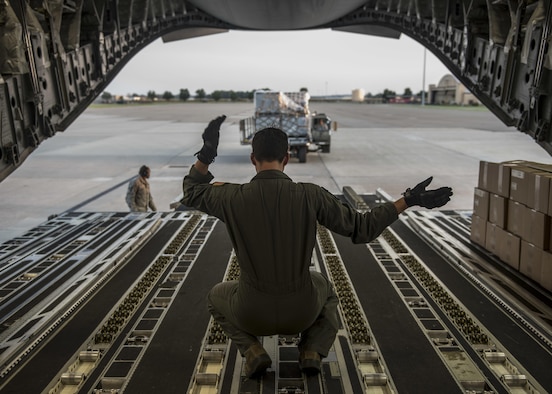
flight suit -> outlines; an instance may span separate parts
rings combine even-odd
[[[214,318],[237,346],[242,355],[258,336],[301,333],[300,349],[313,350],[326,357],[338,331],[337,298],[329,280],[319,273],[310,271],[309,267],[316,240],[317,222],[336,233],[352,238],[353,243],[366,243],[377,237],[386,227],[399,217],[393,203],[385,203],[366,213],[359,213],[319,186],[308,183],[295,183],[283,172],[276,170],[261,171],[247,184],[209,183],[214,177],[210,172],[204,175],[192,166],[188,175],[184,177],[182,204],[193,207],[217,218],[224,222],[234,248],[240,268],[239,280],[220,283],[211,290],[208,296],[208,306]]]

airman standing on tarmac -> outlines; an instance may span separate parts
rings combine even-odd
[[[130,180],[128,185],[126,197],[126,201],[129,208],[132,212],[147,212],[148,208],[155,212],[157,209],[152,197],[148,180],[150,176],[151,172],[150,168],[143,164],[139,170],[138,175]]]

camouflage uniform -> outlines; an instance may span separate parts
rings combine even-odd
[[[157,210],[150,191],[150,186],[146,178],[142,176],[137,176],[133,182],[132,180],[132,186],[129,191],[130,194],[129,199],[129,207],[131,211],[143,212],[147,212],[149,207],[153,211]]]

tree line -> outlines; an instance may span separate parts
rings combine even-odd
[[[232,101],[249,101],[253,100],[255,90],[250,91],[216,90],[209,94],[203,89],[197,89],[193,98],[200,101],[208,100],[221,101],[219,100]],[[153,90],[148,91],[145,96],[136,93],[126,96],[132,99],[146,99],[150,101],[162,100],[169,101],[176,99],[180,101],[186,101],[193,97],[188,88],[181,89],[176,97],[171,91],[166,91],[160,94]],[[386,89],[381,93],[375,94],[367,93],[364,98],[381,98],[385,99],[392,98],[399,96],[404,97],[413,97],[413,93],[411,89],[407,87],[402,95],[398,95],[394,90]],[[122,96],[115,96],[106,91],[100,97],[103,102],[110,102],[126,99]],[[308,91],[307,88],[302,87],[299,91]],[[421,97],[423,92],[421,90],[416,96]],[[271,90],[269,89],[261,89],[264,90]]]
[[[232,91],[216,90],[209,94],[206,93],[204,89],[199,89],[195,91],[194,100],[212,100],[216,101],[225,100],[236,101],[253,100],[254,91]],[[150,101],[162,100],[169,101],[176,99],[180,101],[186,101],[193,97],[188,89],[181,89],[176,97],[171,91],[166,91],[160,94],[153,90],[148,91],[145,96],[135,93],[128,95],[127,97],[132,99],[141,98],[145,98]],[[115,96],[105,90],[100,97],[102,101],[107,102],[118,101],[125,99],[121,96]]]

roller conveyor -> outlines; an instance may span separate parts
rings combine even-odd
[[[205,296],[213,284],[238,277],[239,269],[223,224],[194,210],[167,213],[72,213],[54,218],[20,238],[0,245],[0,281],[7,290],[1,294],[0,305],[15,305],[19,314],[5,315],[0,333],[0,391],[5,392],[87,393],[158,392],[217,393],[381,393],[408,392],[533,393],[550,391],[552,384],[548,371],[552,362],[551,333],[551,295],[506,268],[500,261],[469,242],[470,213],[447,211],[409,212],[371,243],[359,246],[321,227],[310,268],[325,273],[332,280],[340,299],[341,328],[328,357],[323,362],[320,376],[304,377],[298,367],[297,336],[273,336],[260,338],[274,362],[263,378],[250,380],[241,375],[244,360],[207,312]],[[42,270],[19,286],[9,285],[53,256],[59,256],[47,269],[57,273],[54,287]],[[381,194],[365,196],[342,197],[362,211],[386,196]],[[29,289],[44,283],[39,297]]]
[[[550,317],[552,312],[552,303],[549,296],[543,289],[529,283],[519,276],[504,276],[499,273],[506,270],[505,265],[496,260],[493,256],[485,256],[486,260],[481,260],[482,253],[473,256],[478,262],[478,268],[469,267],[469,259],[463,259],[460,264],[451,250],[447,256],[458,264],[449,264],[435,255],[435,251],[425,243],[411,242],[413,248],[431,271],[439,280],[464,306],[472,319],[480,322],[482,327],[487,330],[493,347],[482,350],[509,354],[510,375],[527,378],[533,374],[533,382],[539,382],[540,391],[552,389],[552,378],[549,373],[552,350]],[[397,232],[405,239],[412,239],[406,228],[397,225]],[[502,377],[503,381],[517,379],[509,377]],[[433,219],[442,222],[443,217]],[[479,249],[476,245],[471,248]],[[521,285],[514,285],[517,281]],[[447,215],[449,220],[452,215]]]

